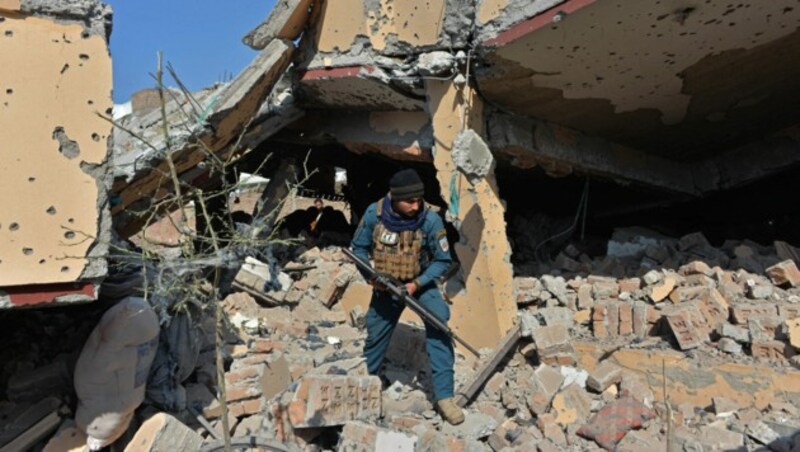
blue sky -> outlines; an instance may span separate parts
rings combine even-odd
[[[104,0],[114,9],[113,26],[110,45],[113,62],[115,104],[128,101],[132,93],[140,89],[155,86],[155,80],[148,74],[156,72],[158,50],[163,52],[164,63],[171,62],[183,82],[192,91],[222,80],[226,73],[233,77],[250,62],[258,53],[241,43],[241,38],[265,18],[274,5],[274,0]],[[172,79],[167,76],[166,83],[174,86]]]

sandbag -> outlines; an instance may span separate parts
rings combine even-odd
[[[158,343],[159,325],[157,315],[145,300],[134,296],[122,300],[107,311],[86,341],[76,365],[74,383],[78,399],[75,423],[88,435],[87,444],[90,450],[98,450],[112,443],[124,433],[128,426],[135,410],[144,400],[145,386]]]

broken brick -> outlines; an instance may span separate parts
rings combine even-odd
[[[576,433],[581,436],[593,440],[599,445],[607,450],[612,450],[630,430],[640,428],[647,421],[656,417],[656,413],[654,411],[632,397],[626,396],[604,407],[592,417],[588,424],[580,428]]]
[[[564,365],[574,363],[574,350],[572,346],[571,339],[567,327],[562,325],[554,325],[538,328],[533,331],[533,338],[536,345],[539,356],[541,362],[549,364],[557,364]]]
[[[800,317],[784,321],[787,328],[790,345],[799,350],[800,350]]]
[[[676,285],[677,281],[675,277],[670,275],[665,277],[660,284],[653,286],[651,290],[650,297],[653,301],[657,303],[662,301],[667,298],[674,289]]]
[[[361,422],[353,421],[355,422],[347,422],[342,430],[336,450],[357,452],[358,451],[388,450],[400,452],[414,452],[417,441],[417,436],[394,431]]]
[[[566,426],[575,423],[584,422],[589,416],[591,409],[591,398],[578,384],[572,383],[554,397],[552,403],[552,412],[556,417],[555,421],[562,426]]]
[[[556,394],[564,381],[564,376],[556,369],[547,365],[542,365],[535,371],[533,382],[535,389],[533,394],[528,401],[528,407],[532,414],[536,416],[546,413],[549,409],[553,398]]]
[[[690,309],[683,309],[667,316],[667,322],[676,339],[681,350],[686,350],[698,347],[702,344],[707,337],[707,334],[699,328],[693,320],[697,316],[693,316]]]
[[[620,303],[619,308],[619,336],[625,336],[633,334],[633,306],[628,303]]]
[[[596,367],[594,371],[590,373],[586,383],[587,387],[598,393],[605,391],[608,387],[619,383],[622,379],[623,372],[620,367],[608,361],[604,361]]]
[[[774,284],[779,286],[788,285],[792,287],[796,287],[800,285],[800,271],[793,260],[786,260],[766,269],[766,272]]]
[[[188,450],[199,450],[203,442],[203,437],[175,418],[165,413],[158,413],[145,421],[137,431],[124,450],[128,452],[140,451],[145,452]]]

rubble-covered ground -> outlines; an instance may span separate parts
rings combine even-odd
[[[539,264],[540,276],[515,277],[521,336],[466,407],[466,422],[457,426],[445,425],[433,408],[423,330],[412,321],[398,327],[381,377],[368,376],[361,352],[365,337],[364,320],[371,289],[337,248],[297,248],[286,256],[277,287],[265,292],[269,267],[250,257],[234,277],[234,291],[221,302],[229,325],[225,333],[225,381],[230,432],[236,441],[251,437],[277,448],[316,450],[619,450],[798,450],[800,446],[800,277],[792,247],[778,241],[775,246],[730,241],[713,248],[700,232],[673,239],[643,230],[620,230],[610,239],[606,256],[590,258],[573,245],[567,246],[548,269]],[[41,332],[36,344],[7,341],[3,353],[3,380],[8,388],[0,408],[2,419],[11,419],[52,395],[74,408],[71,374],[76,352],[104,307],[86,307],[87,315],[80,320],[56,310],[8,314]],[[159,450],[171,438],[213,449],[223,428],[215,370],[214,316],[197,319],[202,325],[194,367],[180,383],[181,400],[169,413],[152,417],[164,408],[148,397],[121,442],[131,450]],[[463,390],[494,351],[485,349],[481,360],[460,349],[457,353],[456,386]],[[81,433],[64,425],[54,441]],[[198,416],[211,422],[205,427],[198,422]]]

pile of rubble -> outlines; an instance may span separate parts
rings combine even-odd
[[[800,372],[800,274],[792,259],[796,250],[780,242],[775,250],[752,243],[728,243],[720,249],[712,248],[700,233],[673,240],[619,233],[609,244],[609,255],[594,260],[568,246],[546,275],[514,278],[520,322],[494,350],[483,349],[481,358],[457,349],[456,376],[457,395],[466,412],[466,422],[455,427],[444,423],[433,408],[423,328],[412,321],[403,323],[396,330],[381,377],[369,376],[361,353],[365,337],[364,320],[372,290],[338,248],[310,248],[279,269],[249,257],[234,276],[232,293],[221,302],[229,326],[224,335],[225,383],[228,417],[224,423],[215,362],[215,318],[206,317],[194,369],[181,383],[182,404],[171,413],[146,400],[124,440],[128,450],[163,450],[179,446],[183,450],[218,450],[226,424],[235,444],[259,444],[282,450],[528,451],[533,450],[754,450],[764,447],[790,451],[800,447]],[[71,423],[65,423],[47,447],[79,446],[84,437]]]
[[[391,345],[383,378],[369,376],[360,355],[364,340],[363,317],[372,291],[337,249],[310,249],[280,274],[281,287],[266,291],[267,267],[250,258],[236,277],[234,287],[241,291],[226,298],[225,307],[239,332],[228,348],[233,361],[226,375],[230,427],[234,437],[257,436],[308,449],[363,450],[587,450],[661,450],[667,446],[695,450],[758,449],[791,450],[800,443],[800,408],[796,396],[800,363],[794,355],[800,336],[799,272],[792,261],[781,261],[778,252],[750,243],[730,244],[715,250],[697,233],[655,248],[653,242],[636,252],[634,244],[648,240],[636,235],[625,255],[617,251],[620,242],[611,241],[611,255],[595,261],[579,254],[559,257],[562,276],[515,277],[520,324],[495,351],[485,350],[482,359],[457,352],[456,379],[468,419],[460,426],[445,425],[432,407],[423,331],[418,325],[401,324]],[[191,402],[220,429],[221,406],[204,391],[191,390]],[[726,365],[745,366],[752,372],[742,377],[759,394],[744,396],[734,371],[726,375],[728,388],[708,376],[718,369],[725,375]],[[570,275],[567,258],[597,273],[614,274],[614,267],[636,270],[631,277]],[[774,378],[760,369],[789,376],[770,393],[752,378]],[[650,373],[630,365],[631,358],[650,362]],[[723,270],[732,267],[764,268],[765,275],[745,270]],[[794,249],[779,245],[780,255]],[[681,383],[693,388],[681,395]],[[478,393],[468,391],[478,383]]]

